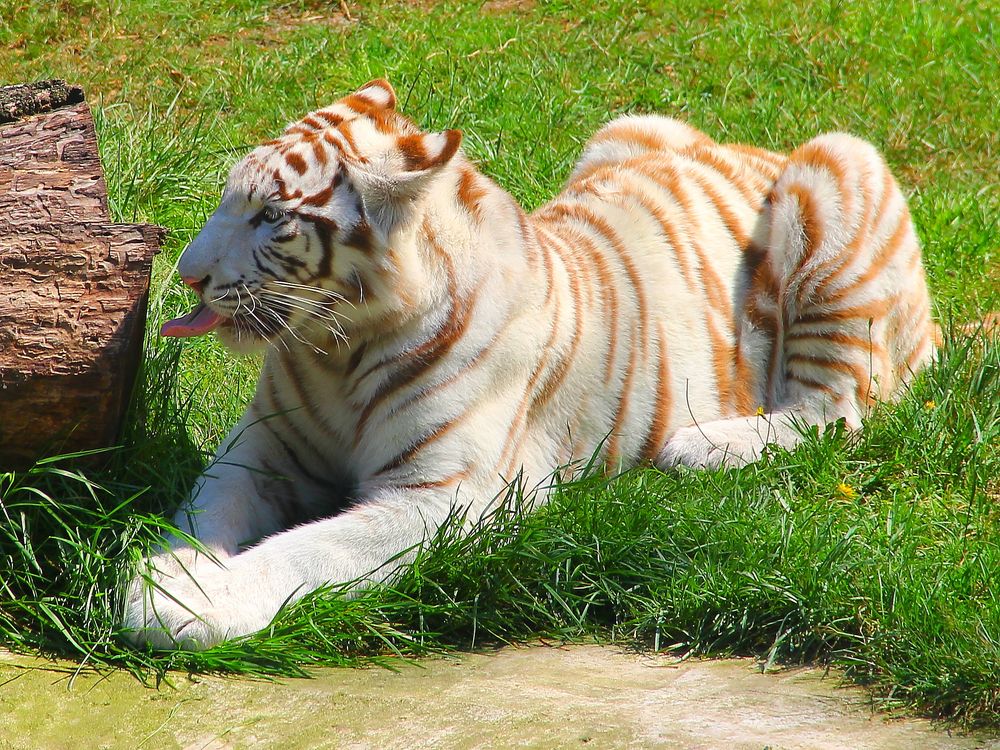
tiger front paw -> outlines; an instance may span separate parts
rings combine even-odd
[[[229,639],[249,634],[266,627],[274,613],[255,607],[254,597],[249,595],[237,572],[227,567],[231,560],[215,562],[203,555],[187,554],[190,550],[181,550],[182,555],[171,554],[158,556],[149,562],[146,570],[131,581],[126,592],[123,622],[126,638],[136,645],[148,645],[157,650],[203,650]]]

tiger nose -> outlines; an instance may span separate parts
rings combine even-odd
[[[182,281],[189,286],[200,296],[208,280],[207,276],[201,279],[197,279],[192,277],[188,277],[182,276]]]

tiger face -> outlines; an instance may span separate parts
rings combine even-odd
[[[345,341],[352,330],[399,307],[401,290],[415,281],[407,278],[406,244],[395,237],[407,228],[428,185],[454,157],[462,138],[459,132],[422,133],[411,121],[394,111],[395,97],[387,82],[374,81],[350,96],[291,125],[282,136],[255,149],[232,168],[219,206],[177,263],[180,276],[200,296],[200,304],[188,314],[163,324],[161,336],[188,337],[215,331],[226,346],[239,353],[255,351],[269,343],[286,346],[296,341],[318,348],[321,342]]]

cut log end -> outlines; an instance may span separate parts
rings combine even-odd
[[[22,84],[0,87],[0,123],[12,122],[28,116],[83,102],[85,98],[82,87],[68,84],[59,78],[28,84]]]

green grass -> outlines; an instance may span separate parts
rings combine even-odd
[[[199,654],[156,655],[129,649],[118,639],[114,590],[133,558],[161,531],[161,515],[182,499],[205,458],[251,397],[258,362],[236,364],[210,339],[178,344],[151,336],[124,446],[78,468],[52,461],[0,481],[0,644],[158,676],[169,669],[291,675],[312,664],[352,664],[396,651],[412,654],[531,638],[602,639],[683,653],[753,653],[766,663],[820,660],[842,667],[881,700],[972,724],[1000,725],[1000,591],[994,583],[1000,567],[1000,358],[995,341],[955,339],[899,407],[878,409],[859,441],[831,433],[745,470],[715,473],[635,471],[613,480],[592,478],[563,489],[549,506],[532,516],[507,511],[467,538],[446,531],[396,586],[347,601],[330,592],[313,595],[283,614],[270,632]],[[556,192],[587,137],[612,115],[629,111],[657,111],[684,117],[713,136],[787,150],[822,130],[851,129],[877,144],[909,191],[940,319],[962,321],[1000,308],[999,19],[988,3],[817,3],[805,9],[778,2],[540,2],[472,3],[349,3],[353,20],[342,17],[339,3],[170,0],[36,2],[0,0],[0,84],[56,76],[84,84],[95,113],[115,219],[159,222],[171,231],[154,271],[149,331],[190,304],[172,272],[178,254],[215,205],[228,164],[287,122],[379,75],[394,81],[405,110],[428,128],[460,127],[469,153],[529,208]]]

